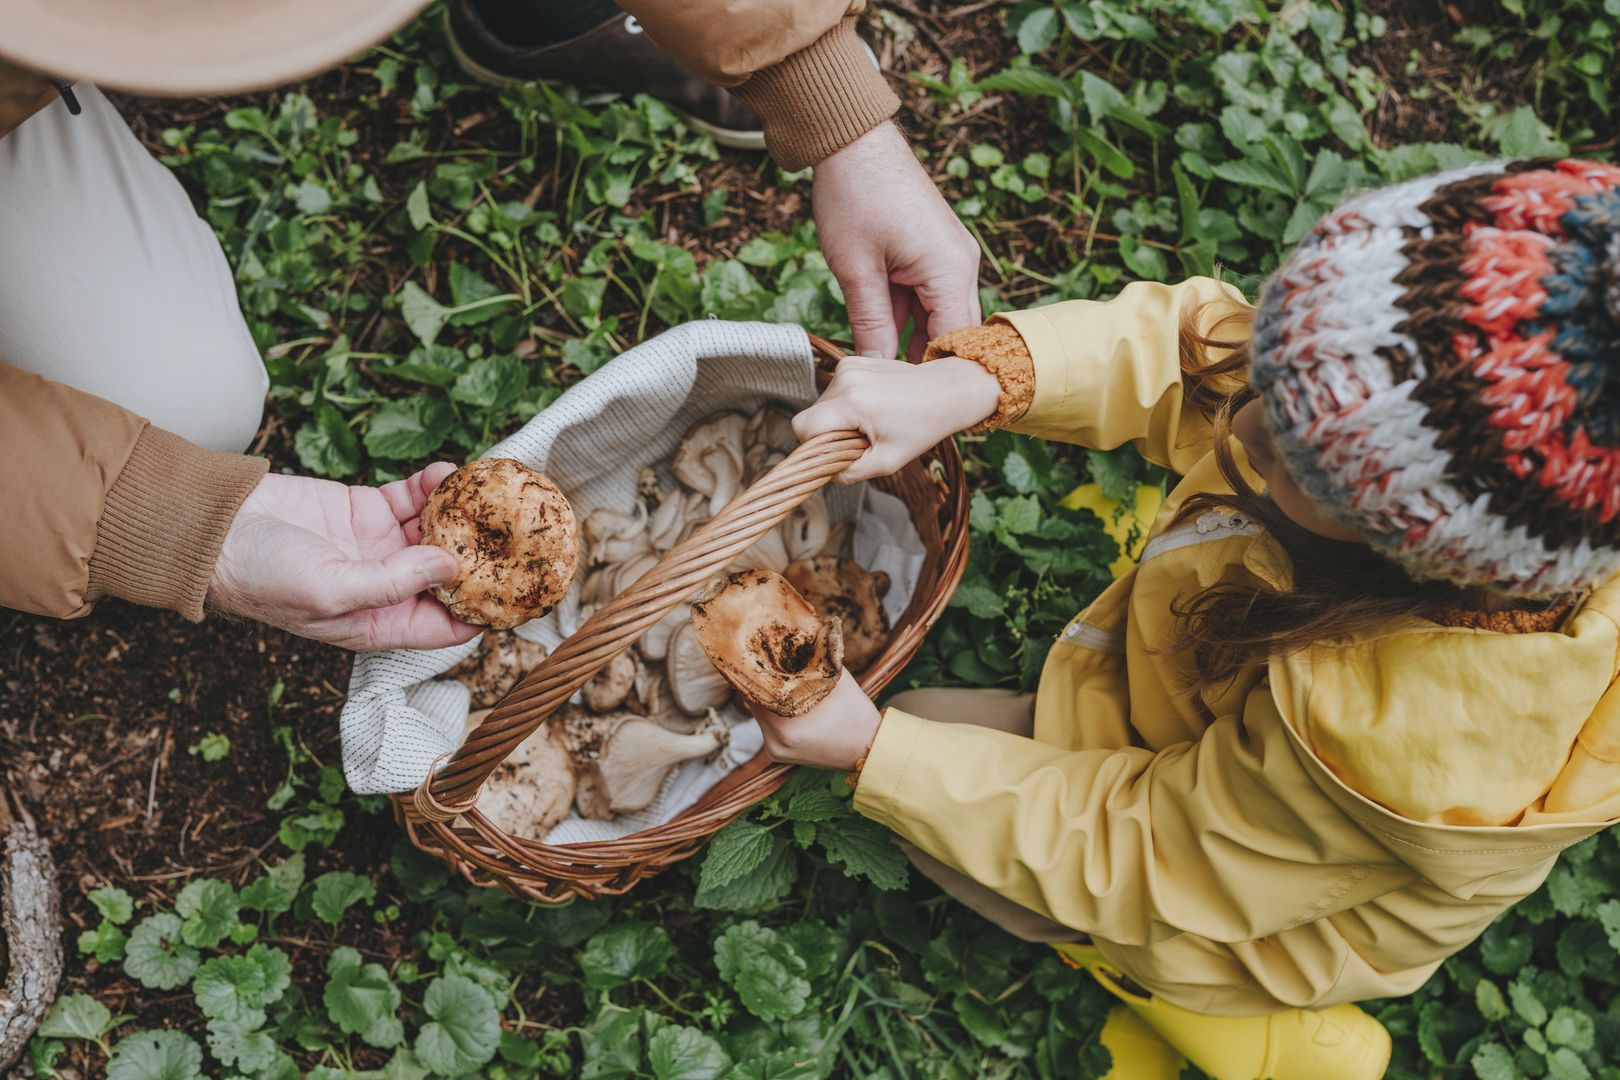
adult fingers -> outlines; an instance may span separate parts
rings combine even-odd
[[[448,552],[429,546],[412,546],[400,550],[382,559],[367,559],[348,561],[333,567],[328,587],[329,605],[336,612],[349,612],[390,607],[416,596],[430,586],[451,582],[459,571],[456,561]]]
[[[396,648],[419,649],[436,649],[463,643],[478,635],[483,628],[458,621],[438,602],[423,596],[392,608],[362,613],[367,622],[362,630],[363,643],[357,647],[376,650]]]
[[[943,256],[927,269],[922,279],[915,287],[918,301],[927,312],[927,334],[931,338],[968,326],[977,325],[981,320],[981,307],[977,290],[977,272],[979,256],[976,246],[971,251],[964,246],[956,256]]]
[[[880,263],[847,272],[839,280],[845,299],[856,352],[864,355],[888,358],[896,357],[899,338],[889,291],[889,283]]]
[[[403,523],[419,516],[429,496],[443,480],[456,470],[456,466],[448,462],[435,462],[407,478],[384,485],[379,490],[397,521]]]

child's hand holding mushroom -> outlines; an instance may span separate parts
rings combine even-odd
[[[855,769],[875,739],[881,720],[881,714],[850,673],[843,669],[831,692],[809,711],[791,718],[772,713],[750,702],[750,710],[760,724],[766,750],[775,762],[846,771]]]

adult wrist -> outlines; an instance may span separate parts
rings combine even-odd
[[[856,33],[857,16],[846,16],[818,40],[769,68],[757,72],[729,92],[762,118],[768,152],[783,169],[791,172],[817,165],[898,113],[900,102]]]
[[[193,621],[200,621],[220,549],[240,506],[268,471],[268,462],[262,458],[205,450],[170,432],[149,426],[143,430],[116,481],[107,492],[89,568],[86,600],[110,595],[137,604],[174,610]]]

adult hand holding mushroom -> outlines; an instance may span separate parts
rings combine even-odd
[[[224,539],[208,594],[210,608],[274,625],[300,635],[352,649],[435,648],[466,642],[480,631],[455,618],[424,590],[456,578],[456,561],[444,551],[420,545],[420,515],[430,493],[455,467],[440,462],[406,479],[376,488],[270,473],[243,503]]]

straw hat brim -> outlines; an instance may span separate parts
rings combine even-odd
[[[224,94],[268,89],[328,70],[384,39],[426,7],[429,0],[27,0],[0,0],[0,55],[44,74],[91,81],[110,88],[148,95],[181,96]]]

